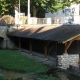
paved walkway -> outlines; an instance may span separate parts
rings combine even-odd
[[[47,58],[44,58],[44,55],[38,53],[34,53],[30,54],[29,51],[24,51],[20,50],[19,52],[23,55],[24,55],[31,59],[36,60],[39,62],[41,62],[54,68],[55,67],[56,67],[55,63],[56,64],[53,60],[52,58],[52,60]]]

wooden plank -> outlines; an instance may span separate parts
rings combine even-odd
[[[68,42],[65,44],[64,54],[65,52],[66,54],[70,46],[74,40],[72,40]]]

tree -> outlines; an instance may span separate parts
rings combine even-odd
[[[6,0],[0,0],[0,15],[6,14],[4,13],[8,11],[6,8],[9,4],[6,3]]]
[[[40,13],[42,16],[43,13],[48,12],[53,12],[51,13],[55,12],[60,9],[64,8],[66,6],[70,6],[71,3],[79,3],[79,1],[77,0],[29,0],[31,1],[30,5],[31,7],[30,11],[31,9],[31,16],[35,16],[33,17],[38,16],[40,17]],[[14,15],[14,7],[17,3],[17,6],[19,6],[19,0],[0,0],[0,15],[9,14]],[[27,8],[26,10],[27,7],[27,5],[28,1],[27,3],[28,0],[20,0],[21,4],[20,2],[21,7],[21,11],[23,11],[27,13]]]
[[[16,1],[14,0],[0,0],[0,17],[4,15],[4,14],[7,15],[5,14],[9,14],[13,15],[14,13],[14,5]]]
[[[79,4],[80,2],[79,0],[61,0],[62,8],[65,8],[63,7],[68,6],[68,7],[72,4],[70,3]]]
[[[31,10],[32,16],[36,16],[36,13],[40,11],[40,10],[45,12],[46,11],[52,11],[52,12],[57,10],[59,7],[55,7],[57,4],[58,0],[31,0]],[[14,10],[14,6],[17,2],[18,5],[19,1],[19,0],[0,0],[0,8],[1,12],[0,10],[1,15],[8,14],[12,14]],[[21,3],[22,8],[23,7],[27,6],[27,1],[29,0],[20,0]],[[27,9],[26,8],[26,10],[27,10]]]
[[[33,14],[33,16],[36,16],[36,12],[37,14],[39,11],[39,15],[41,13],[42,16],[43,12],[45,13],[46,12],[54,12],[62,8],[62,6],[59,1],[60,0],[31,0],[31,10]]]

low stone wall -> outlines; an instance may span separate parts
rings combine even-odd
[[[71,54],[69,55],[65,53],[66,54],[60,55],[58,55],[58,65],[62,65],[59,67],[65,68],[63,69],[69,68],[69,65],[76,66],[78,66],[79,54]]]
[[[15,46],[13,42],[8,38],[6,34],[10,32],[16,31],[17,30],[22,28],[24,27],[19,26],[21,27],[13,26],[0,26],[0,37],[4,38],[2,39],[4,40],[0,42],[0,48],[4,48],[3,49],[7,48],[14,49]]]

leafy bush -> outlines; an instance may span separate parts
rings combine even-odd
[[[20,21],[22,21],[22,24],[26,24],[27,22],[27,16],[22,16],[24,17],[20,17]]]
[[[0,18],[0,23],[1,25],[14,24],[15,22],[14,17],[13,17],[10,15],[5,15]]]

